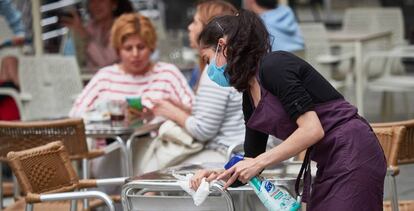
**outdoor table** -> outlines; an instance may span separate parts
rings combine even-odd
[[[132,176],[132,150],[131,148],[133,140],[138,137],[143,136],[148,134],[159,127],[160,123],[151,123],[143,124],[136,128],[131,127],[127,126],[123,127],[121,126],[113,127],[110,121],[104,121],[102,122],[97,122],[87,123],[85,127],[85,132],[87,137],[94,138],[110,138],[114,140],[120,148],[123,156],[122,158],[123,162],[124,174],[126,176]],[[110,151],[113,149],[109,146],[108,151]],[[111,145],[115,147],[115,145]]]
[[[125,127],[113,127],[110,121],[103,121],[101,122],[92,122],[85,124],[85,130],[86,136],[90,138],[95,138],[112,139],[117,143],[110,144],[105,150],[110,152],[110,151],[114,150],[114,147],[120,147],[121,152],[122,156],[122,160],[124,176],[129,176],[131,175],[129,167],[129,161],[130,163],[129,154],[126,145],[126,139],[134,132],[133,128]]]
[[[170,184],[175,182],[178,180],[172,175],[173,171],[176,174],[185,175],[189,173],[195,173],[196,170],[202,169],[219,170],[223,169],[224,163],[205,163],[201,164],[185,164],[171,167],[134,177],[129,178],[122,189],[122,201],[124,209],[132,208],[139,205],[134,204],[134,198],[145,185],[159,184],[161,188],[165,184]],[[291,175],[276,173],[273,172],[281,172],[277,169],[273,170],[265,170],[261,175],[272,181],[274,184],[285,187],[294,196],[294,190],[296,178],[296,175]],[[246,195],[255,195],[254,190],[248,185],[234,188],[231,187],[227,189],[233,199],[237,198],[238,204],[238,208],[235,210],[246,210],[247,200]],[[254,201],[254,210],[265,210],[264,207],[256,196],[251,197]]]
[[[388,39],[389,44],[391,40],[392,31],[372,32],[356,32],[340,31],[335,32],[328,32],[328,38],[331,43],[353,43],[354,47],[355,65],[355,76],[356,84],[355,88],[356,90],[355,94],[356,98],[356,105],[359,111],[359,113],[362,117],[364,114],[363,102],[364,96],[363,97],[364,92],[364,77],[362,68],[363,54],[362,56],[363,44],[366,42],[384,38]]]

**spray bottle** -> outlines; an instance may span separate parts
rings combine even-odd
[[[276,186],[271,182],[267,179],[256,176],[255,175],[248,183],[252,188],[266,208],[270,211],[296,211],[300,209],[300,202],[296,201],[284,187]],[[244,159],[244,157],[236,153],[225,166],[225,169],[229,169],[238,162]]]

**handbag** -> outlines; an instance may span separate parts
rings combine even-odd
[[[148,163],[148,160],[155,159],[157,164],[157,168],[160,169],[174,165],[180,162],[191,155],[200,151],[203,149],[203,145],[195,140],[182,128],[174,122],[169,119],[160,126],[158,133],[158,136],[153,140],[148,149],[143,157],[143,163]]]

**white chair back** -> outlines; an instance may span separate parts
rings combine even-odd
[[[40,57],[19,57],[19,72],[21,99],[23,106],[23,111],[21,111],[21,117],[23,121],[45,119],[51,119],[65,117],[67,116],[73,104],[75,98],[83,89],[80,77],[80,73],[78,65],[74,57],[66,57],[49,55],[45,55]]]
[[[331,73],[329,66],[322,65],[316,61],[319,55],[330,55],[330,48],[329,44],[326,30],[325,26],[321,23],[300,23],[300,27],[305,43],[305,59],[328,80],[332,78]]]
[[[331,65],[321,63],[318,60],[321,56],[326,57],[335,57],[331,53],[331,51],[326,29],[322,23],[301,23],[300,26],[305,43],[305,60],[311,64],[322,76],[330,82],[333,87],[337,89],[343,89],[346,85],[346,73],[342,73],[339,69],[347,69],[342,67],[343,65],[339,67],[339,64],[332,63]]]
[[[392,31],[391,42],[386,39],[381,39],[366,43],[363,47],[363,56],[370,52],[388,50],[393,47],[405,44],[404,35],[404,23],[401,8],[379,8],[350,8],[345,11],[344,20],[344,25],[343,29],[346,31],[355,32],[367,32]],[[383,68],[385,65],[384,61],[378,61],[369,69],[365,70],[369,78],[376,78],[383,74]],[[395,62],[392,68],[393,72],[400,73],[403,68],[401,62]],[[344,44],[342,47],[345,49],[353,48]]]
[[[400,8],[350,8],[345,11],[344,20],[344,24],[343,28],[345,31],[356,32],[363,32],[370,31],[370,32],[387,31],[388,30],[392,32],[391,42],[392,46],[400,45],[405,43],[404,36],[404,22],[402,12]]]

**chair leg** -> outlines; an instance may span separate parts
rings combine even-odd
[[[399,211],[399,205],[398,200],[397,189],[396,185],[395,176],[390,176],[389,181],[392,198],[391,199],[391,206],[393,211]]]
[[[29,203],[27,203],[26,206],[25,211],[33,211],[33,204]]]
[[[75,200],[71,200],[70,211],[77,211],[77,200],[73,199]]]
[[[393,112],[393,93],[387,92],[382,92],[382,97],[381,114],[382,117],[381,117],[383,121],[389,121]]]
[[[3,208],[3,169],[2,169],[3,167],[1,161],[0,163],[0,210],[4,209]]]
[[[13,180],[13,185],[14,185],[13,189],[15,190],[13,190],[14,194],[14,199],[17,200],[20,196],[20,189],[19,184],[15,175],[12,176]]]
[[[387,114],[386,113],[386,92],[382,92],[381,95],[382,95],[381,98],[381,115],[382,121],[386,121],[385,120]]]
[[[82,178],[84,179],[88,179],[89,177],[89,176],[88,159],[84,158],[83,160],[82,158]],[[86,197],[83,201],[83,208],[84,210],[88,210],[89,207],[88,200]],[[86,189],[85,190],[86,192]]]
[[[403,95],[405,110],[405,111],[408,117],[410,114],[410,107],[408,98],[408,94],[405,92],[404,91]]]

